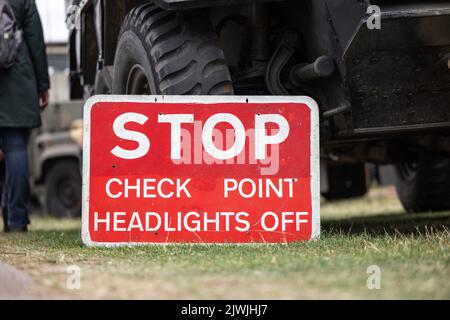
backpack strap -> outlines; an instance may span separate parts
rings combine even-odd
[[[7,0],[0,0],[0,15],[2,12],[7,14],[11,19],[14,25],[15,31],[20,29],[20,28],[13,9],[12,8],[10,4]]]

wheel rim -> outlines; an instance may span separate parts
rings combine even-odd
[[[76,188],[72,182],[71,184],[70,178],[64,178],[59,181],[57,185],[57,192],[60,202],[65,208],[70,209],[71,209],[77,206],[79,196]]]
[[[149,81],[142,66],[136,63],[130,70],[128,77],[126,88],[126,94],[137,95],[149,95],[156,91],[153,86],[151,81]]]

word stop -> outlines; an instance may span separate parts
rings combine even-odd
[[[237,156],[244,150],[246,142],[246,128],[240,119],[231,113],[217,113],[208,118],[204,124],[202,129],[201,136],[202,143],[206,152],[213,157],[220,160],[226,160],[231,159]],[[127,129],[127,125],[131,123],[135,123],[142,126],[147,124],[149,119],[146,115],[134,112],[128,112],[120,115],[114,120],[113,127],[114,134],[119,138],[125,140],[133,141],[137,143],[137,147],[131,150],[123,148],[117,145],[110,151],[113,155],[119,158],[128,160],[137,159],[145,156],[149,153],[151,146],[151,142],[150,137],[139,131]],[[280,144],[288,138],[290,129],[289,124],[285,117],[279,114],[256,114],[254,120],[255,120],[254,135],[254,155],[256,160],[266,159],[266,152],[267,146],[271,145]],[[170,125],[171,134],[170,138],[171,150],[171,160],[181,160],[181,132],[182,126],[186,126],[194,123],[194,114],[158,114],[158,124],[163,124]],[[232,127],[234,131],[234,141],[233,145],[224,150],[217,147],[214,142],[214,131],[219,123],[224,123]],[[267,126],[269,122],[278,126],[278,131],[274,134],[268,134]]]

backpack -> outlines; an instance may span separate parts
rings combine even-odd
[[[11,7],[6,0],[0,0],[0,70],[9,68],[13,66],[17,58],[19,51],[19,47],[21,43],[22,37],[21,31],[20,31],[13,11]]]

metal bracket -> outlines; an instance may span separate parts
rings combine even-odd
[[[298,43],[298,36],[296,32],[289,30],[284,33],[281,38],[277,48],[271,59],[268,64],[265,79],[266,85],[269,91],[273,95],[288,95],[289,93],[284,87],[281,82],[280,76],[283,69],[296,50]]]

